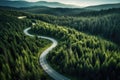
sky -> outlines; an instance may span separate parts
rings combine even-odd
[[[94,5],[105,4],[119,3],[120,3],[120,0],[17,0],[20,1],[27,1],[32,2],[43,1],[54,2],[58,2],[66,4],[71,4],[83,7],[88,6]]]

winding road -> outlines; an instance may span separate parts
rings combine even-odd
[[[52,45],[44,51],[42,53],[39,58],[39,61],[41,65],[45,72],[55,80],[70,80],[70,79],[64,76],[53,69],[47,62],[46,57],[49,52],[54,48],[56,47],[58,42],[54,39],[49,37],[42,36],[38,36],[38,38],[41,38],[46,39],[52,41]],[[24,33],[29,36],[33,37],[35,36],[27,32],[31,29],[30,27],[25,29],[24,28]]]

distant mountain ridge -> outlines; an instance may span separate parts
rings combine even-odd
[[[66,8],[75,8],[80,6],[70,5],[64,4],[57,2],[50,2],[42,1],[34,2],[20,1],[0,1],[0,6],[4,6],[17,7],[17,8],[22,7],[28,7],[39,6],[43,6],[55,8],[57,7]]]
[[[32,7],[36,7],[34,6],[40,7],[45,6],[43,7],[57,8],[80,8],[82,7],[78,6],[66,4],[61,3],[57,2],[52,2],[42,1],[34,2],[20,1],[15,1],[1,0],[0,2],[0,6],[4,6],[13,7],[19,8]],[[112,8],[120,8],[120,3],[116,3],[112,4],[105,4],[92,6],[84,7],[84,9],[93,10],[109,9]]]
[[[17,8],[15,7],[1,6],[0,5],[0,9],[6,10],[4,9],[9,10],[16,10],[26,12],[37,14],[46,14],[53,15],[64,16],[62,15],[66,16],[65,15],[67,16],[70,15],[68,16],[78,14],[82,12],[89,11],[89,10],[82,8],[52,8],[44,6],[40,6],[28,7]],[[91,11],[92,11],[92,10],[91,9]]]
[[[112,4],[105,4],[92,6],[84,7],[87,9],[95,10],[99,10],[104,9],[102,10],[113,8],[120,8],[120,3],[116,3]]]

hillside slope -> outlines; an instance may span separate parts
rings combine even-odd
[[[119,75],[120,63],[119,61],[120,57],[120,47],[113,43],[104,39],[94,36],[89,35],[82,33],[70,28],[64,27],[46,23],[44,22],[38,21],[36,25],[32,27],[32,28],[31,32],[35,34],[50,36],[55,38],[59,40],[59,43],[57,47],[48,55],[47,59],[51,65],[52,66],[58,71],[64,74],[69,77],[73,80],[89,80],[87,79],[94,80],[107,80],[105,79],[114,80],[119,80],[120,78],[119,79],[120,73]]]
[[[24,32],[23,34],[23,29],[24,29],[29,26],[31,26],[31,20],[26,19],[20,20],[17,17],[23,14],[24,13],[14,11],[2,10],[0,8],[0,79],[3,80],[37,80],[50,80],[44,71],[43,71],[38,62],[38,58],[41,52],[49,46],[51,42],[43,39],[32,38],[25,36]]]

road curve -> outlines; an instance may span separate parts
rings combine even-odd
[[[52,41],[52,45],[44,51],[42,53],[39,58],[39,61],[41,65],[45,72],[55,80],[70,80],[70,79],[64,76],[57,72],[51,67],[50,66],[47,62],[46,59],[46,57],[49,52],[50,51],[57,46],[57,41],[55,39],[48,37],[42,36],[38,36],[38,38],[41,38],[46,39]],[[30,27],[25,29],[24,28],[24,33],[29,36],[34,37],[34,35],[33,35],[29,33],[28,34],[28,30],[32,29]]]

